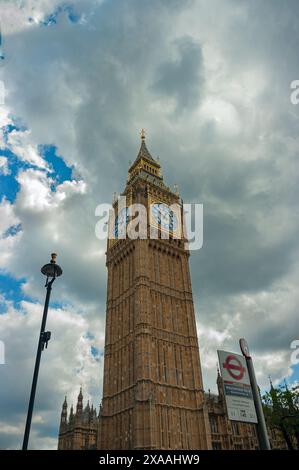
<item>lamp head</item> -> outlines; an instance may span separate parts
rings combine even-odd
[[[56,263],[57,254],[56,253],[52,253],[51,256],[51,262],[45,265],[41,268],[41,272],[46,276],[51,278],[55,278],[61,276],[63,271],[62,271],[61,267],[57,264]]]

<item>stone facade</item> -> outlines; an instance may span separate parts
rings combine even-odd
[[[169,239],[162,239],[162,227],[158,228],[158,239],[150,239],[151,204],[163,203],[169,205],[176,203],[181,217],[182,206],[180,198],[164,184],[160,166],[150,155],[143,137],[140,151],[129,172],[126,188],[122,195],[126,197],[126,206],[133,204],[142,204],[146,211],[145,239],[110,240],[108,244],[107,257],[108,278],[103,392],[98,449],[207,449],[211,446],[208,431],[208,417],[204,410],[204,396],[188,260],[189,252],[184,247],[184,239],[174,239],[171,233]]]
[[[209,393],[205,394],[205,403],[208,412],[212,445],[212,450],[258,450],[259,448],[257,436],[256,425],[254,424],[229,420],[227,413],[222,380],[218,372],[217,381],[218,395]],[[270,443],[272,449],[287,449],[286,443],[281,433],[278,429],[268,428],[268,432]]]
[[[84,409],[83,406],[83,398],[82,391],[80,388],[76,410],[76,413],[73,412],[73,408],[72,406],[68,417],[67,402],[66,397],[62,407],[59,435],[58,449],[63,450],[78,450],[95,449],[96,447],[99,424],[99,418],[97,415],[96,409],[88,403]]]
[[[208,431],[211,436],[211,446],[212,450],[258,450],[258,444],[256,428],[255,424],[232,421],[228,419],[222,385],[222,380],[218,373],[217,383],[218,389],[218,394],[206,393],[204,395],[205,402],[204,406],[208,415]],[[99,441],[100,423],[100,414],[98,415],[93,407],[89,408],[89,403],[83,410],[83,399],[81,390],[78,397],[78,402],[82,401],[82,413],[78,408],[74,415],[72,406],[68,417],[66,398],[63,404],[61,418],[58,447],[59,450],[92,450],[97,448],[97,442]],[[273,428],[268,428],[268,433],[272,449],[287,450],[287,445],[280,430]]]
[[[175,238],[183,233],[183,217],[182,202],[177,192],[171,190],[164,183],[159,162],[153,159],[146,146],[143,134],[141,145],[137,158],[129,169],[127,183],[122,196],[127,197],[122,212],[119,199],[114,202],[114,208],[119,210],[119,214],[124,214],[125,226],[127,221],[126,207],[135,203],[141,204],[146,208],[147,222],[143,228],[145,236],[141,239],[120,239],[108,240],[106,263],[108,272],[103,394],[99,418],[89,407],[83,411],[80,391],[76,414],[67,418],[66,401],[63,406],[59,436],[59,449],[83,449],[96,447],[100,449],[170,449],[257,448],[254,425],[231,425],[225,414],[225,407],[220,390],[219,397],[204,393],[198,344],[189,265],[189,252],[185,247],[185,238]],[[176,204],[176,224],[172,218],[169,240],[164,238],[165,226],[153,212],[153,204],[168,205]],[[157,239],[148,237],[156,221]],[[119,236],[120,226],[110,224],[115,233]],[[182,226],[177,223],[181,218]]]

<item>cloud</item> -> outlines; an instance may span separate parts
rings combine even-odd
[[[0,174],[7,175],[9,174],[8,159],[6,157],[0,156]]]
[[[30,133],[28,130],[24,131],[12,130],[8,135],[7,141],[7,145],[11,152],[16,155],[19,159],[37,167],[45,169],[47,168],[46,162],[42,159],[38,152],[37,146],[32,145],[29,139]]]
[[[99,372],[102,368],[101,357],[95,358],[91,351],[92,346],[103,348],[104,334],[99,334],[95,337],[88,334],[90,327],[98,331],[103,331],[103,326],[99,318],[91,323],[74,309],[58,308],[51,308],[48,315],[47,329],[51,330],[52,336],[47,349],[43,351],[33,424],[32,448],[40,448],[40,444],[45,445],[44,438],[44,427],[47,426],[52,448],[57,446],[57,431],[59,423],[62,397],[67,393],[69,402],[75,404],[80,384],[84,384],[83,392],[86,400],[90,397],[95,403],[99,403],[99,392],[102,386],[102,376]],[[1,435],[5,441],[1,441],[1,447],[19,448],[24,430],[25,411],[28,403],[31,378],[34,364],[34,359],[41,319],[42,305],[29,302],[22,302],[20,311],[15,309],[9,304],[7,313],[0,315],[0,336],[6,347],[6,364],[1,366],[1,373],[6,387],[2,387],[0,393],[1,399],[7,403],[8,409],[8,414],[2,409],[2,418]]]
[[[54,10],[54,18],[61,13],[70,14],[71,3],[70,5],[60,0],[13,0],[8,2],[2,2],[0,5],[0,15],[2,23],[2,28],[5,34],[9,35],[21,32],[35,25],[42,24],[48,24],[49,18],[52,19],[53,12]],[[74,3],[84,4],[85,2],[76,1]]]
[[[4,197],[0,203],[0,269],[5,269],[9,267],[9,265],[12,253],[21,237],[21,232],[10,232],[10,229],[18,225],[20,221],[15,213],[13,205],[8,201]]]
[[[102,377],[102,370],[93,368],[95,358],[89,354],[89,347],[94,345],[102,352],[106,290],[105,243],[95,238],[95,208],[100,202],[110,203],[113,191],[120,192],[124,187],[129,163],[138,152],[138,130],[146,127],[148,146],[154,156],[159,155],[166,182],[178,184],[185,202],[201,202],[204,207],[204,244],[200,252],[191,252],[191,269],[205,388],[215,389],[217,348],[238,351],[238,337],[246,336],[254,353],[259,383],[266,388],[268,373],[278,382],[284,377],[291,377],[290,342],[297,331],[298,241],[298,117],[299,107],[291,105],[289,85],[298,72],[297,30],[298,4],[290,0],[284,5],[267,1],[237,2],[233,0],[213,0],[212,6],[203,1],[161,1],[143,2],[128,0],[124,2],[74,2],[74,7],[81,20],[75,23],[69,20],[67,11],[56,12],[61,2],[23,2],[20,11],[12,1],[0,10],[8,25],[4,43],[7,62],[0,72],[6,88],[6,103],[0,114],[3,157],[11,170],[17,160],[17,169],[5,178],[16,178],[19,185],[16,198],[11,202],[1,200],[1,243],[0,267],[14,277],[25,279],[21,289],[28,300],[22,306],[24,315],[6,299],[7,313],[1,319],[6,340],[13,340],[14,348],[9,348],[7,357],[16,368],[9,370],[1,398],[3,405],[14,416],[1,418],[7,432],[1,436],[1,446],[14,447],[20,442],[36,342],[32,341],[22,363],[20,359],[24,347],[20,337],[38,332],[38,315],[45,295],[39,268],[47,262],[50,252],[57,251],[64,273],[54,286],[52,300],[62,308],[53,309],[53,340],[43,358],[50,362],[42,369],[59,378],[57,391],[46,376],[41,378],[40,389],[43,400],[36,403],[36,415],[41,417],[33,432],[36,447],[54,447],[61,401],[66,391],[75,393],[81,379],[87,391],[92,386],[94,401],[101,388],[88,382]],[[68,167],[73,169],[72,176],[60,182],[40,146],[54,145]],[[18,370],[22,373],[24,388],[10,392]],[[6,231],[16,223],[23,228],[15,234]],[[41,23],[53,13],[56,22],[46,25]],[[62,362],[60,370],[51,351],[55,351]],[[15,426],[19,429],[18,440],[10,432]],[[65,351],[64,335],[67,326],[67,345],[71,351]],[[83,338],[88,331],[94,335],[94,341]],[[82,367],[83,357],[90,366]],[[20,121],[15,129],[6,129]]]
[[[176,56],[173,60],[160,64],[157,71],[157,78],[153,86],[153,90],[163,98],[174,98],[176,105],[176,109],[181,112],[189,108],[195,108],[198,106],[204,82],[203,63],[201,48],[200,44],[196,43],[191,37],[186,36],[178,39],[174,42],[175,48]]]
[[[23,172],[19,173],[17,180],[20,185],[20,190],[17,199],[17,205],[19,210],[36,212],[49,211],[53,210],[66,204],[68,199],[77,194],[84,194],[86,187],[84,181],[66,181],[56,187],[54,192],[51,188],[53,180],[48,177],[46,173],[36,170],[30,169]]]

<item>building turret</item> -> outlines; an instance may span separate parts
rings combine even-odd
[[[87,423],[90,421],[90,408],[89,399],[87,403],[87,404],[84,409],[83,414],[83,420],[86,424]]]
[[[62,406],[61,418],[60,425],[60,430],[65,429],[65,428],[67,424],[67,398],[65,395],[65,399]]]
[[[218,391],[219,396],[219,400],[222,401],[224,397],[223,379],[222,378],[217,364],[217,380],[216,380]]]
[[[93,421],[93,410],[94,412],[93,403],[90,410],[90,421]]]
[[[83,411],[83,400],[82,387],[80,387],[80,392],[79,392],[77,404],[76,409],[76,415],[81,415]]]
[[[72,403],[70,410],[69,423],[72,424],[74,420],[73,404]]]

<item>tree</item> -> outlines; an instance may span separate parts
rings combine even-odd
[[[293,386],[290,390],[285,383],[285,385],[274,388],[271,381],[271,386],[270,391],[265,394],[262,398],[265,418],[270,427],[279,429],[282,433],[290,450],[293,450],[295,445],[299,450],[299,386]]]

